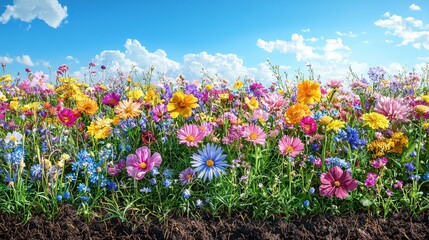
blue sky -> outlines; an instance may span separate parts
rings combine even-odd
[[[429,1],[375,1],[371,0],[349,1],[340,0],[314,1],[258,1],[254,0],[240,1],[223,0],[215,1],[193,0],[171,1],[134,1],[93,0],[89,1],[63,0],[2,0],[0,6],[0,62],[7,63],[6,70],[11,73],[23,72],[27,66],[34,71],[49,72],[49,67],[55,71],[60,64],[68,64],[73,75],[81,76],[91,61],[99,65],[104,64],[112,71],[128,72],[133,64],[140,71],[153,65],[155,69],[173,77],[182,72],[188,80],[201,78],[201,68],[205,68],[210,75],[216,73],[231,81],[240,76],[254,78],[264,82],[273,81],[266,64],[267,57],[291,76],[299,69],[305,72],[308,63],[324,79],[344,79],[350,65],[359,74],[365,74],[369,67],[380,65],[393,74],[405,66],[419,68],[429,61]]]

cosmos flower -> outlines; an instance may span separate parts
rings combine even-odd
[[[242,136],[248,141],[254,144],[254,145],[258,144],[265,145],[266,139],[266,134],[263,130],[263,129],[256,125],[252,123],[242,129]]]
[[[223,153],[223,149],[209,142],[202,150],[198,150],[198,154],[193,154],[191,164],[197,174],[198,172],[198,177],[203,179],[204,181],[208,180],[210,181],[214,178],[218,178],[221,174],[225,174],[226,169],[229,165],[225,160],[227,156]]]
[[[321,95],[320,84],[314,81],[310,80],[300,82],[297,86],[297,99],[299,103],[304,104],[313,104],[319,102],[321,98]]]
[[[126,168],[129,176],[137,180],[144,178],[145,174],[155,167],[159,167],[162,162],[162,159],[160,154],[156,152],[152,156],[150,150],[145,146],[137,149],[135,154],[131,154],[127,156],[126,163]]]
[[[357,188],[357,184],[356,180],[352,178],[349,172],[343,171],[340,167],[336,166],[330,169],[330,172],[324,173],[321,174],[320,180],[322,184],[319,188],[320,195],[325,196],[331,199],[334,195],[341,199],[345,199],[348,195],[348,191],[351,191]]]
[[[192,109],[198,107],[198,99],[192,94],[187,95],[180,91],[174,93],[167,106],[167,110],[169,111],[172,118],[176,118],[180,115],[184,118],[190,117],[192,114]]]
[[[304,145],[300,139],[286,136],[283,136],[279,142],[278,145],[280,152],[283,155],[287,155],[294,158],[304,150]]]
[[[142,104],[143,103],[135,102],[129,98],[128,100],[124,100],[120,101],[118,105],[116,106],[114,110],[118,117],[119,117],[122,119],[134,118],[140,116],[140,115],[142,112],[141,108]]]
[[[198,147],[198,143],[202,142],[203,138],[204,140],[205,135],[204,131],[202,131],[200,127],[194,124],[186,124],[180,128],[177,133],[177,137],[180,141],[179,140],[179,144],[185,144],[188,146]]]

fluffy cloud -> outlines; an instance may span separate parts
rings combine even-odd
[[[67,16],[67,6],[62,7],[60,3],[56,0],[14,0],[14,5],[7,5],[6,9],[0,17],[0,22],[4,24],[8,23],[11,18],[18,19],[25,22],[30,22],[37,18],[43,21],[50,26],[56,29]]]
[[[336,31],[336,34],[340,36],[344,36],[353,38],[358,36],[356,35],[358,34],[351,32],[353,31],[345,32]]]
[[[386,35],[391,35],[396,36],[402,39],[402,42],[398,45],[401,46],[411,44],[416,48],[424,47],[424,48],[429,50],[429,31],[423,30],[426,28],[421,20],[416,19],[412,17],[408,17],[404,18],[401,16],[395,15],[391,15],[388,11],[383,15],[386,19],[378,19],[374,24],[379,27],[387,29]]]
[[[410,5],[409,8],[410,10],[415,11],[420,11],[421,10],[420,6],[419,6],[414,3]]]
[[[0,56],[0,63],[9,64],[13,62],[13,58],[12,58],[5,56]]]
[[[69,55],[69,56],[66,57],[66,59],[74,62],[77,64],[81,63],[77,60],[79,59],[74,58],[74,57]]]
[[[22,57],[20,56],[16,57],[16,60],[17,62],[27,66],[34,66],[34,64],[31,59],[29,55],[23,55]]]

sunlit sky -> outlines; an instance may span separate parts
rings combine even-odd
[[[68,64],[71,74],[81,76],[90,62],[106,66],[109,70],[127,72],[134,66],[139,71],[154,66],[155,70],[173,77],[181,73],[188,79],[201,79],[203,67],[209,74],[217,74],[232,82],[239,77],[247,77],[270,83],[273,79],[266,63],[266,59],[279,66],[290,75],[294,75],[298,69],[306,73],[306,65],[311,65],[317,75],[321,75],[322,79],[344,79],[350,65],[355,72],[365,75],[369,67],[382,66],[392,74],[405,67],[409,70],[419,68],[429,61],[429,1],[388,1],[358,0],[296,1],[228,0],[206,1],[202,0],[158,1],[133,0],[129,1],[99,0],[84,1],[68,0],[2,0],[0,6],[0,62],[6,64],[6,71],[15,75],[27,68],[54,74],[59,64]]]

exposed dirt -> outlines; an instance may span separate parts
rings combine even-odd
[[[54,221],[47,220],[44,216],[33,216],[29,222],[23,224],[18,216],[7,214],[0,214],[0,239],[141,239],[429,239],[429,222],[428,213],[413,218],[407,213],[395,214],[386,218],[373,216],[363,213],[337,217],[331,216],[316,216],[296,218],[292,221],[279,220],[275,221],[267,221],[253,220],[241,215],[223,219],[205,218],[198,220],[179,217],[172,217],[164,223],[153,221],[149,223],[142,217],[134,217],[129,224],[121,222],[118,218],[108,220],[103,222],[95,220],[87,221],[81,216],[76,215],[76,211],[72,207],[65,205]]]

